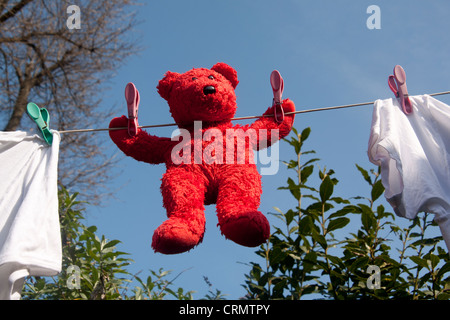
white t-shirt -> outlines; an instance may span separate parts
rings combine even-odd
[[[60,137],[58,131],[53,131],[53,144],[49,147],[40,136],[28,134],[17,130],[16,132],[0,132],[0,299],[4,300],[15,299],[20,299],[23,285],[26,276],[50,276],[58,274],[61,270],[62,256],[60,227],[58,209],[57,171]]]
[[[413,109],[413,113],[408,115],[404,114],[397,99],[377,100],[374,105],[368,152],[369,159],[372,163],[381,166],[381,172],[382,182],[385,188],[385,196],[397,215],[411,219],[415,218],[419,212],[429,212],[435,214],[435,220],[439,225],[448,249],[450,249],[450,106],[428,95],[410,96]]]

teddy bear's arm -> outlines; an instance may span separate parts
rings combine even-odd
[[[261,117],[248,127],[256,131],[258,139],[258,143],[255,147],[256,150],[266,147],[268,147],[272,144],[283,138],[289,134],[293,125],[295,114],[290,115],[285,115],[283,122],[279,123],[275,122],[275,117]],[[286,99],[282,101],[282,106],[285,113],[295,111],[295,105],[290,99]],[[262,115],[274,115],[274,106],[268,108],[266,112]],[[278,130],[278,138],[276,141],[272,141],[272,130]]]
[[[165,155],[169,152],[173,146],[173,143],[170,138],[163,138],[151,135],[139,128],[137,134],[134,136],[130,136],[126,130],[110,130],[109,133],[112,140],[119,148],[123,152],[128,156],[132,157],[137,160],[153,164],[157,164],[165,162]],[[109,128],[120,127],[127,127],[128,119],[124,116],[112,119]]]

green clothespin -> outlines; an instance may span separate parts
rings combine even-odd
[[[44,139],[47,143],[47,144],[51,145],[53,140],[53,136],[49,128],[49,119],[50,117],[48,111],[44,108],[40,108],[34,103],[31,102],[27,104],[27,113],[32,120],[36,123],[42,134]]]

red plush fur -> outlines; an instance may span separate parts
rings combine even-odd
[[[181,74],[168,71],[157,87],[159,93],[168,103],[172,115],[179,128],[186,130],[190,133],[191,140],[182,142],[191,147],[191,162],[178,164],[172,160],[172,152],[179,149],[180,141],[151,135],[140,129],[135,137],[128,136],[127,130],[110,130],[110,137],[125,154],[141,161],[153,164],[165,163],[167,169],[162,179],[161,191],[168,218],[154,231],[152,245],[154,251],[166,254],[180,253],[190,250],[202,241],[205,229],[204,205],[215,204],[220,228],[225,237],[241,245],[252,247],[260,245],[270,237],[270,228],[267,218],[258,210],[261,193],[261,177],[254,163],[252,149],[257,149],[261,140],[267,141],[267,146],[277,141],[271,141],[271,129],[278,129],[280,139],[289,134],[294,121],[294,115],[287,115],[282,123],[276,123],[273,117],[261,117],[252,124],[244,126],[234,125],[230,122],[236,111],[236,98],[234,90],[238,84],[237,73],[233,68],[224,63],[218,63],[210,69],[196,68]],[[250,141],[246,142],[245,163],[240,165],[237,160],[236,147],[232,156],[235,161],[231,163],[226,161],[226,130],[240,130],[244,132],[253,128],[257,134],[256,145],[250,145]],[[195,163],[195,150],[202,152],[213,142],[223,144],[223,154],[212,155],[222,161]],[[200,142],[194,140],[195,136],[201,136],[209,129],[214,129],[221,133],[224,141],[203,138]],[[128,119],[123,116],[111,120],[110,127],[126,127]],[[295,111],[295,107],[293,102],[286,98],[282,104],[285,112]],[[201,135],[195,133],[194,121],[202,121]],[[272,106],[264,114],[273,114]],[[214,87],[211,93],[206,90],[208,86]]]

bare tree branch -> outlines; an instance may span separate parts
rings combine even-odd
[[[26,5],[32,1],[33,0],[23,0],[18,2],[15,6],[10,9],[5,13],[0,16],[0,23],[2,23],[9,19],[13,17],[26,6]],[[0,14],[5,9],[7,4],[10,1],[1,1],[0,4]]]
[[[80,124],[91,126],[98,123],[98,119],[111,118],[111,110],[101,107],[102,95],[107,79],[113,76],[115,71],[130,56],[140,51],[130,32],[137,24],[136,13],[132,11],[133,2],[126,0],[81,0],[76,2],[81,11],[81,29],[69,30],[66,25],[68,15],[66,11],[71,1],[28,0],[16,1],[0,0],[0,111],[0,122],[6,131],[23,129],[21,123],[28,102],[33,102],[48,109],[51,115],[51,127],[60,130],[74,127]],[[76,189],[90,201],[94,203],[102,197],[95,191],[108,181],[111,167],[115,164],[115,159],[107,159],[101,146],[108,141],[108,136],[64,135],[61,147],[59,178],[61,184]]]

